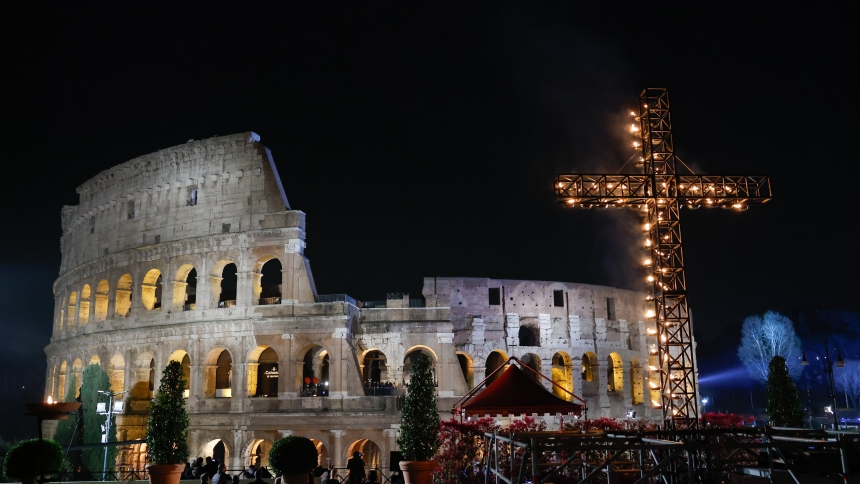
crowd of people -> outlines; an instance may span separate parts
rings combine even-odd
[[[199,458],[186,464],[182,474],[182,480],[199,480],[201,484],[238,484],[241,479],[247,480],[252,479],[254,483],[260,483],[271,484],[265,479],[272,479],[273,477],[266,467],[258,467],[254,465],[250,465],[240,473],[232,476],[227,473],[226,465],[211,457]],[[316,478],[320,479],[320,484],[379,484],[379,476],[376,470],[366,471],[361,452],[356,451],[347,464],[347,474],[343,480],[339,479],[337,469],[318,466],[311,471],[309,478],[310,483],[315,482]],[[392,484],[403,484],[402,476],[398,472],[391,479]],[[274,477],[274,484],[283,484],[279,474]]]
[[[396,384],[389,381],[384,382],[368,380],[365,383],[365,395],[372,396],[389,396],[395,394]]]

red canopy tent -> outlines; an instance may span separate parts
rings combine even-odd
[[[585,407],[585,402],[512,356],[507,362],[516,361],[523,369],[511,364],[505,369],[501,366],[470,392],[454,404],[453,414],[463,416],[552,414],[571,414],[580,415]],[[583,405],[567,401],[556,396],[527,374],[526,370],[543,378],[581,402]],[[504,369],[503,373],[482,391],[477,393],[491,376]]]

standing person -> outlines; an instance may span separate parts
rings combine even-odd
[[[337,478],[337,471],[334,467],[329,471],[328,476],[325,480],[321,480],[321,484],[340,484],[339,480]]]
[[[226,472],[226,465],[222,463],[218,467],[218,472],[213,476],[211,480],[211,484],[232,484],[232,478]]]
[[[247,470],[246,470],[242,473],[242,477],[248,479],[253,479],[255,476],[257,471],[256,470],[255,466],[253,464],[248,466]]]
[[[362,482],[366,476],[365,471],[365,464],[361,458],[363,454],[356,450],[353,454],[353,458],[349,459],[347,465],[347,469],[349,472],[349,476],[350,484],[362,484]]]
[[[203,468],[204,472],[209,476],[210,480],[217,474],[218,470],[218,466],[216,462],[212,458],[211,456],[207,456],[205,459],[206,462]]]

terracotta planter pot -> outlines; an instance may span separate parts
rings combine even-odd
[[[310,480],[309,479],[309,472],[304,472],[306,473],[287,475],[283,475],[282,478],[284,484],[309,484]]]
[[[432,480],[433,472],[436,466],[435,461],[400,461],[399,465],[404,474],[404,478],[405,484],[431,484]]]
[[[165,464],[161,465],[153,464],[146,467],[149,474],[149,480],[150,484],[179,484],[184,468],[184,464]]]

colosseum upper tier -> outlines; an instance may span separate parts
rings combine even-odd
[[[217,455],[234,470],[253,462],[266,463],[267,450],[276,439],[294,432],[314,439],[326,464],[343,466],[354,450],[362,451],[369,466],[386,468],[399,428],[398,398],[409,379],[413,357],[423,353],[434,361],[441,416],[450,415],[451,404],[514,355],[559,385],[586,399],[589,417],[620,416],[633,409],[641,416],[660,416],[650,403],[661,399],[649,389],[649,359],[656,340],[645,331],[646,294],[609,287],[571,283],[447,277],[425,277],[421,298],[392,293],[379,301],[356,301],[347,295],[318,295],[305,249],[305,214],[290,207],[271,155],[254,132],[196,141],[145,155],[102,172],[79,187],[80,203],[62,208],[62,267],[54,286],[55,304],[53,335],[47,349],[46,395],[63,401],[79,389],[83,367],[96,362],[106,370],[125,404],[117,422],[119,441],[143,438],[149,404],[168,361],[181,361],[188,385],[189,443],[193,456]],[[118,463],[121,468],[142,468],[144,451],[138,446],[123,447]],[[562,399],[571,397],[547,383]]]

